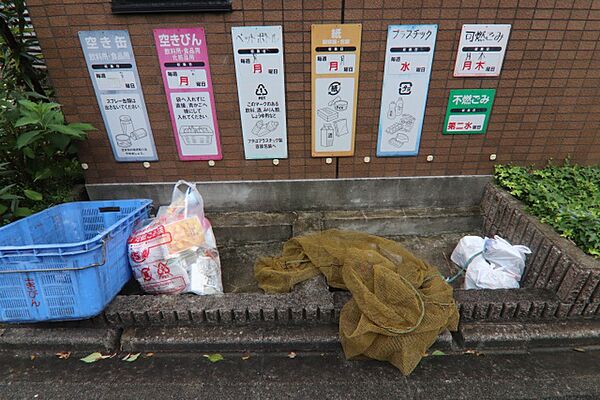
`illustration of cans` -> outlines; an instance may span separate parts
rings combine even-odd
[[[147,131],[143,128],[139,128],[131,132],[131,139],[136,140],[138,140],[147,136]]]
[[[128,135],[135,130],[134,129],[134,128],[132,120],[130,116],[126,115],[119,116],[119,118],[123,135]]]
[[[131,139],[128,135],[122,134],[120,134],[115,136],[116,142],[117,142],[117,146],[124,148],[130,147],[132,144]]]

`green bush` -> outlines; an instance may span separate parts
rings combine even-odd
[[[60,105],[51,101],[51,90],[48,86],[45,71],[39,50],[39,44],[25,20],[25,9],[23,0],[13,0],[0,4],[0,225],[28,215],[54,204],[72,200],[74,185],[82,182],[82,173],[76,157],[76,143],[86,138],[86,132],[94,128],[90,124],[66,123]]]
[[[495,178],[497,183],[526,204],[528,212],[536,216],[543,222],[553,226],[560,235],[569,239],[587,253],[600,259],[600,166],[587,167],[572,165],[567,162],[562,166],[550,165],[542,169],[536,169],[505,165],[498,165],[495,169]]]

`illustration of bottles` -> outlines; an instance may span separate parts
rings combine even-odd
[[[328,123],[327,123],[322,126],[320,131],[321,139],[321,146],[324,147],[329,147],[333,146],[334,140],[334,129],[332,125]]]
[[[387,115],[388,119],[394,119],[398,117],[403,114],[404,107],[404,103],[402,98],[398,98],[395,102],[393,101],[389,103]]]

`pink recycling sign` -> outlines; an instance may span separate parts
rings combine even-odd
[[[155,41],[175,138],[180,159],[185,161],[198,160],[221,160],[222,156],[209,63],[204,31],[203,27],[202,28],[154,29]]]

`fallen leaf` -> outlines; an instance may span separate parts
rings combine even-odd
[[[145,358],[149,358],[154,356],[156,354],[152,352],[147,352],[149,353],[145,353],[144,356]]]
[[[31,355],[30,358],[33,362],[34,359],[35,361],[36,355]]]
[[[129,353],[121,360],[128,362],[132,362],[136,361],[139,357],[141,353],[137,353],[133,354]]]
[[[94,352],[85,357],[80,359],[82,361],[86,363],[93,363],[97,361],[102,359],[107,358],[107,357],[98,352]]]
[[[55,354],[59,359],[62,359],[66,360],[67,359],[71,356],[71,352],[67,351],[65,352],[59,352]]]
[[[432,356],[443,356],[447,354],[445,353],[444,352],[439,350],[438,350],[436,350],[431,353]]]
[[[223,356],[221,354],[215,353],[216,354],[212,354],[208,355],[209,354],[204,354],[204,357],[208,359],[211,363],[215,363],[224,360]]]
[[[288,358],[292,359],[296,358],[297,354],[294,352],[289,352],[288,354]]]
[[[115,357],[116,353],[105,355],[102,354],[98,352],[94,352],[85,357],[79,360],[86,362],[87,363],[92,363],[102,359],[106,359]]]
[[[587,351],[583,348],[573,348],[574,351],[580,352],[584,352]]]
[[[250,359],[250,355],[251,357],[250,353],[246,352],[247,353],[243,353],[241,358],[242,360],[246,360]]]

